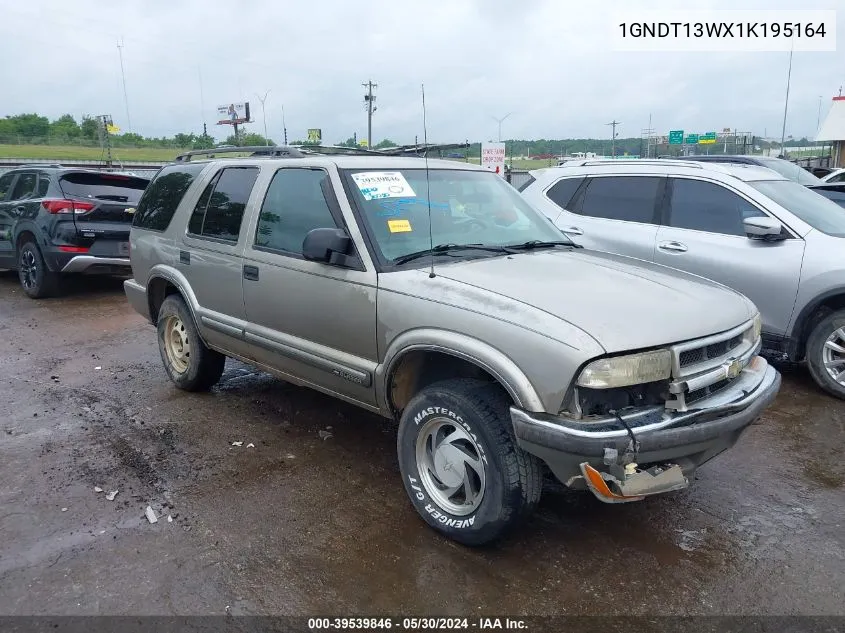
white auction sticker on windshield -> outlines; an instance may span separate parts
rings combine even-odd
[[[366,200],[374,200],[386,198],[409,197],[416,197],[415,193],[401,172],[363,172],[351,174],[353,179]]]

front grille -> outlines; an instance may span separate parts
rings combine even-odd
[[[750,323],[730,331],[677,345],[673,347],[674,361],[670,391],[674,396],[666,400],[666,407],[671,410],[682,411],[694,403],[705,399],[726,388],[734,380],[726,378],[732,360],[742,358],[746,363],[758,341],[752,340]],[[687,382],[693,387],[688,392]]]
[[[714,394],[730,384],[733,381],[730,379],[724,379],[708,386],[691,392],[687,393],[685,399],[687,405],[707,397]]]
[[[726,341],[720,341],[703,347],[687,350],[680,353],[679,360],[680,367],[682,368],[702,362],[706,360],[723,356],[727,354],[734,349],[741,345],[743,339],[742,335],[738,335]]]

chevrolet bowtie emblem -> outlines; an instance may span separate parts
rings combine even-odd
[[[132,207],[133,208],[126,208],[125,211],[128,214],[133,214],[136,212],[136,208]]]
[[[742,369],[742,363],[738,360],[734,360],[730,362],[725,364],[726,376],[729,379],[733,379],[741,373]]]

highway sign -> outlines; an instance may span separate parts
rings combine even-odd
[[[684,142],[687,144],[697,144],[699,140],[699,135],[697,134],[692,134],[692,133],[687,135]]]
[[[715,144],[716,140],[716,132],[709,132],[699,136],[698,144]]]
[[[669,132],[669,144],[682,144],[683,140],[684,130],[673,130]]]

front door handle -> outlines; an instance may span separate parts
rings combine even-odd
[[[257,266],[247,265],[243,265],[243,278],[247,280],[251,280],[255,281],[259,280],[259,270]]]
[[[671,251],[676,252],[685,252],[688,250],[686,245],[682,243],[675,241],[664,241],[659,244],[658,247],[663,250]]]
[[[571,227],[566,227],[561,229],[562,233],[573,235],[583,235],[583,231],[579,228],[574,226],[569,226]]]

